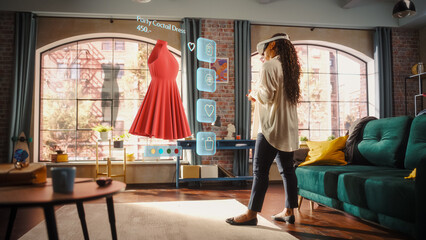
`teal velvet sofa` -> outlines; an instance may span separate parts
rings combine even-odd
[[[425,204],[426,198],[426,114],[414,118],[406,116],[380,119],[371,121],[366,124],[362,133],[362,140],[355,146],[359,156],[355,156],[351,164],[343,166],[304,166],[295,168],[298,181],[299,195],[305,198],[326,206],[343,211],[366,220],[377,223],[383,226],[420,239],[424,239],[426,226],[425,222],[426,214]],[[416,180],[403,178],[409,176],[415,167],[417,174]],[[364,165],[357,164],[357,158],[363,158]]]

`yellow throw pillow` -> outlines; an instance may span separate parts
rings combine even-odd
[[[345,156],[343,150],[345,146],[348,135],[340,137],[330,141],[306,141],[309,148],[308,154],[304,162],[298,166],[315,165],[346,165]]]
[[[416,177],[416,167],[410,174],[408,177],[403,177],[406,179],[415,179]]]

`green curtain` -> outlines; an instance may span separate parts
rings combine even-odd
[[[234,21],[234,48],[235,60],[234,64],[235,82],[235,86],[234,90],[235,94],[235,126],[237,135],[241,135],[241,139],[250,139],[251,111],[251,103],[247,99],[246,94],[247,94],[251,84],[251,25],[249,21]],[[248,176],[248,166],[249,150],[239,150],[234,153],[233,173],[237,176]]]
[[[35,57],[36,35],[36,30],[37,22],[35,14],[24,12],[18,12],[15,17],[15,57],[14,80],[12,89],[11,110],[9,140],[9,154],[6,161],[12,162],[14,143],[18,136],[23,131],[28,138],[32,137],[30,132],[32,113],[33,90],[34,80]]]
[[[199,63],[196,57],[196,51],[195,47],[192,52],[188,46],[188,43],[192,43],[196,44],[197,39],[201,36],[201,23],[200,19],[183,18],[182,28],[185,29],[185,34],[182,34],[181,39],[181,43],[182,55],[181,59],[182,63],[182,78],[186,86],[183,90],[186,97],[187,116],[189,123],[190,128],[192,133],[195,137],[198,132],[202,130],[202,125],[197,121],[195,113],[196,111],[196,103],[199,97],[199,92],[196,86],[196,74]],[[196,154],[195,151],[191,151],[190,158],[192,160],[192,164],[198,165],[201,164],[201,157]]]
[[[391,36],[391,29],[383,27],[377,27],[375,32],[374,41],[375,51],[374,56],[376,64],[377,74],[378,74],[377,78],[379,81],[379,94],[380,118],[391,117],[393,114],[393,98],[392,91],[393,87],[392,78],[392,59]]]

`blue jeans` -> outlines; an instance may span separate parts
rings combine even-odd
[[[295,173],[295,169],[293,165],[293,152],[286,152],[278,150],[268,143],[263,134],[259,133],[257,137],[254,156],[253,167],[253,182],[250,200],[248,207],[252,211],[260,212],[262,208],[265,196],[269,183],[269,174],[270,168],[275,158],[281,177],[282,177],[285,191],[285,208],[298,208],[297,197],[298,193],[297,188],[297,178]]]

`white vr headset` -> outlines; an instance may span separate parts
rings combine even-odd
[[[257,52],[261,55],[263,55],[266,48],[269,43],[276,40],[281,39],[283,39],[290,40],[288,36],[289,35],[284,35],[286,36],[278,36],[262,41],[257,44]]]

